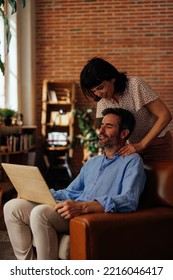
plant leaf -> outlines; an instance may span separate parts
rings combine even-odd
[[[6,28],[6,34],[7,48],[7,54],[9,51],[9,47],[12,35],[10,30],[10,26],[8,25]]]
[[[12,9],[11,15],[12,14],[14,14],[15,13],[17,9],[16,0],[8,0],[9,3]]]
[[[21,0],[23,7],[23,9],[26,5],[26,0]]]
[[[6,30],[6,34],[7,48],[7,54],[9,51],[9,47],[12,35],[11,34],[9,22],[7,17],[2,9],[0,7],[0,13],[3,19]]]
[[[4,7],[4,0],[0,0],[0,6],[3,5]]]
[[[0,57],[0,69],[3,75],[4,75],[4,64],[1,59],[1,54]]]

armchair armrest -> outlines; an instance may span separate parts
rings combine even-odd
[[[83,215],[73,218],[70,222],[70,259],[74,260],[91,259],[95,260],[104,259],[112,259],[116,260],[127,259],[171,259],[173,256],[172,244],[173,228],[173,208],[165,207],[157,207],[159,208],[145,209],[134,212],[124,213],[100,213]]]

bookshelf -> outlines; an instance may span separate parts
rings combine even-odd
[[[42,119],[41,117],[42,134],[47,144],[47,149],[54,150],[52,149],[58,150],[59,147],[62,151],[62,147],[67,148],[68,146],[70,155],[72,155],[72,151],[71,144],[73,140],[74,130],[74,117],[73,113],[75,100],[75,82],[60,82],[53,80],[43,80],[42,103]]]
[[[25,152],[26,153],[35,148],[35,134],[36,126],[0,126],[0,156],[9,156],[10,154],[21,153]]]
[[[35,163],[36,145],[36,131],[37,127],[35,125],[29,126],[22,126],[12,125],[10,126],[0,125],[0,188],[3,192],[4,197],[6,193],[13,192],[13,188],[11,183],[9,181],[1,165],[2,162],[6,162],[18,164],[34,165]]]
[[[42,135],[44,139],[45,145],[45,153],[44,158],[46,165],[49,170],[55,168],[65,167],[68,173],[69,177],[73,177],[72,176],[68,163],[68,158],[73,156],[72,142],[74,135],[74,116],[73,111],[75,107],[75,91],[76,87],[75,82],[71,81],[44,80],[42,90],[42,106],[41,125],[41,129]],[[61,163],[56,166],[55,161],[57,162],[58,157],[62,159]]]

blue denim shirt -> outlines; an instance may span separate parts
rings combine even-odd
[[[134,154],[127,156],[118,156],[118,154],[115,154],[114,158],[107,158],[104,154],[97,156],[93,157],[87,161],[81,169],[79,174],[66,189],[58,190],[51,189],[51,193],[52,193],[56,200],[60,201],[64,200],[87,201],[92,201],[97,200],[104,208],[106,212],[120,212],[135,211],[137,208],[139,199],[144,187],[146,181],[142,158],[138,154]]]

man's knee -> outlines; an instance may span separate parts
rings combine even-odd
[[[54,210],[54,208],[48,205],[45,205],[41,204],[39,205],[38,205],[32,209],[30,216],[30,221],[31,225],[34,225],[38,224],[38,221],[44,221],[49,220],[49,213],[52,213]]]
[[[25,221],[23,222],[28,222],[28,218],[33,207],[35,207],[35,204],[32,203],[23,199],[14,198],[16,199],[12,199],[7,202],[6,203],[3,208],[4,213],[4,217],[5,221],[12,220],[20,220],[18,219]]]
[[[5,204],[3,208],[4,216],[6,218],[12,215],[20,206],[19,199],[12,199],[7,202]]]

